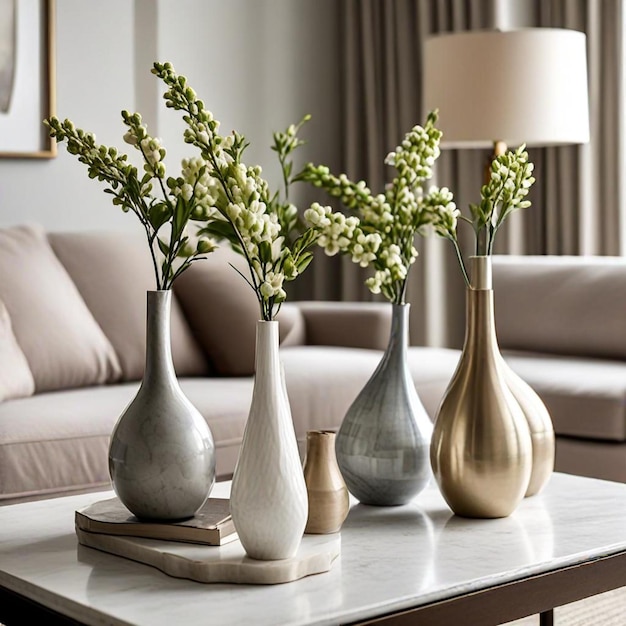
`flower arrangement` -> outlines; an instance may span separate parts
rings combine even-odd
[[[206,202],[206,177],[202,168],[197,168],[192,160],[183,160],[182,175],[176,178],[166,176],[165,159],[166,151],[157,138],[150,136],[139,114],[122,111],[122,120],[128,129],[123,139],[140,152],[144,162],[142,176],[135,166],[128,162],[128,155],[118,152],[117,148],[98,144],[94,135],[76,127],[72,121],[67,119],[62,122],[54,116],[44,121],[51,136],[60,142],[66,141],[68,153],[78,156],[79,161],[87,165],[89,177],[106,183],[105,193],[113,195],[112,202],[126,212],[133,212],[142,224],[146,234],[155,274],[157,290],[170,290],[176,278],[195,261],[204,258],[217,247],[212,238],[205,236],[197,236],[192,244],[192,236],[188,231],[189,221],[204,222],[210,210]]]
[[[204,214],[201,235],[227,240],[235,250],[244,256],[249,268],[249,277],[243,276],[258,297],[262,320],[269,321],[274,318],[286,296],[283,283],[293,280],[306,269],[314,256],[308,249],[316,242],[318,235],[312,227],[302,231],[297,209],[289,202],[289,187],[297,177],[292,174],[293,164],[289,157],[295,149],[304,143],[296,136],[299,129],[311,116],[305,116],[298,125],[292,125],[283,133],[274,133],[273,151],[277,152],[283,175],[284,193],[271,194],[268,183],[261,176],[261,167],[245,165],[241,159],[247,144],[244,137],[235,131],[225,137],[219,134],[219,123],[188,84],[186,77],[177,74],[170,63],[155,63],[152,72],[165,83],[167,90],[164,95],[167,107],[182,112],[187,127],[184,134],[185,141],[199,149],[200,156],[191,160],[189,165],[200,178],[202,185]]]
[[[457,233],[457,218],[470,224],[475,232],[477,256],[492,255],[495,237],[497,232],[507,218],[516,210],[528,208],[532,203],[526,198],[535,179],[532,175],[534,165],[530,161],[524,144],[516,150],[504,152],[493,159],[490,168],[489,179],[481,189],[481,203],[469,205],[471,219],[464,216],[455,208],[451,213],[441,212],[435,215],[433,226],[436,233],[450,241],[454,246],[466,285],[470,287],[470,279],[466,270],[459,244]]]
[[[432,187],[425,193],[423,183],[432,177],[432,168],[440,153],[439,144],[442,133],[436,127],[437,111],[429,112],[424,127],[417,125],[406,134],[401,144],[386,156],[385,163],[395,168],[398,173],[382,192],[375,196],[363,181],[354,184],[345,174],[334,176],[325,165],[307,164],[299,178],[325,190],[356,214],[348,217],[332,212],[330,207],[314,203],[305,213],[305,218],[318,235],[317,242],[329,256],[339,253],[349,254],[353,261],[363,267],[373,266],[375,273],[365,281],[372,294],[382,293],[386,299],[395,304],[404,304],[409,269],[418,255],[414,242],[416,234],[425,235],[429,226],[435,223],[448,223],[455,226],[456,208],[448,189]]]

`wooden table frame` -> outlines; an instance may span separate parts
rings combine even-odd
[[[515,581],[472,593],[359,623],[362,626],[372,625],[399,626],[447,626],[464,623],[474,626],[494,626],[540,613],[540,626],[555,626],[553,608],[626,586],[626,551],[612,555]]]

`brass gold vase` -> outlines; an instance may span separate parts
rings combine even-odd
[[[496,339],[490,257],[472,257],[471,285],[467,290],[467,307],[465,340],[458,366],[445,393],[436,417],[431,444],[430,455],[433,472],[442,494],[451,509],[458,515],[477,518],[498,518],[510,515],[526,495],[532,471],[532,444],[528,422],[507,383],[506,370]]]
[[[532,449],[532,467],[530,480],[525,496],[529,497],[538,494],[544,488],[553,472],[555,457],[555,435],[552,421],[549,413],[544,403],[532,387],[514,372],[503,359],[503,365],[505,380],[523,412],[530,430]]]
[[[348,489],[344,481],[337,463],[335,451],[335,442],[336,434],[332,431],[307,431],[306,454],[304,464],[304,475],[308,497],[308,515],[305,533],[312,534],[325,534],[338,532],[347,516],[350,506]]]

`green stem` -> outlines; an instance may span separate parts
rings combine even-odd
[[[495,240],[495,235],[498,229],[498,226],[494,226],[496,227],[493,227],[491,236],[487,253],[488,255],[492,255],[493,253],[493,248]]]
[[[489,234],[490,229],[488,224],[477,230],[476,245],[476,256],[485,256],[488,252],[490,239]]]
[[[470,280],[466,270],[465,264],[463,260],[460,248],[456,239],[450,238],[455,250],[456,254],[463,276],[465,283],[467,287],[471,287]]]
[[[172,250],[177,250],[177,243],[181,240],[178,238],[175,242],[170,239],[169,252],[166,258],[166,263],[162,273],[162,287],[164,290],[171,286],[172,281],[169,281],[169,275],[172,270],[172,267],[175,256],[172,259]],[[167,203],[169,209],[174,217],[175,209],[172,205],[171,200],[166,191],[162,177],[158,174],[148,160],[140,142],[137,144],[144,160],[151,169],[160,186],[164,201]],[[155,236],[157,234],[155,230]]]
[[[148,223],[144,222],[143,224],[145,229],[148,240],[150,252],[154,269],[157,286],[157,290],[161,290],[162,286],[160,282],[160,278],[159,274],[158,265],[156,257],[154,250],[154,242],[157,235],[156,230],[152,236],[150,232],[150,227]]]
[[[279,152],[279,159],[281,166],[283,176],[283,180],[285,192],[285,202],[288,203],[289,199],[289,190],[290,182],[288,178],[287,173],[285,166],[286,159],[286,155],[281,155]]]
[[[405,303],[405,299],[408,282],[408,270],[407,272],[407,277],[403,280],[399,282],[399,288],[396,293],[398,293],[394,300],[395,304],[401,305]]]

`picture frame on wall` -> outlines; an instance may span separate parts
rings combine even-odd
[[[0,0],[0,158],[53,158],[57,154],[56,143],[49,135],[42,121],[55,113],[55,34],[54,30],[55,0]]]

